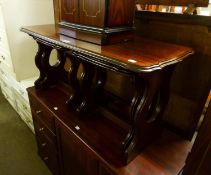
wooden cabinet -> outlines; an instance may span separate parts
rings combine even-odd
[[[58,155],[56,137],[55,127],[54,118],[51,112],[41,104],[42,103],[38,100],[33,95],[29,95],[30,103],[32,111],[32,114],[37,143],[38,149],[38,153],[41,158],[49,168],[52,172],[54,175],[58,175],[59,173],[59,166]]]
[[[79,14],[78,5],[78,0],[71,0],[73,1],[65,0],[61,0],[61,19],[64,21],[75,23],[79,23],[78,12]]]
[[[98,27],[104,27],[105,9],[105,0],[79,0],[81,1],[75,0],[61,0],[61,20],[63,21],[80,24],[84,25],[88,25]]]
[[[174,134],[167,132],[164,134],[160,135],[155,143],[151,145],[147,149],[128,165],[124,165],[117,163],[112,163],[105,157],[100,154],[99,149],[97,150],[95,146],[89,144],[88,139],[81,136],[86,135],[90,135],[90,139],[95,142],[109,141],[109,138],[104,139],[104,136],[100,136],[104,130],[105,134],[111,128],[105,128],[106,123],[101,120],[102,124],[96,122],[94,126],[85,118],[81,119],[67,108],[65,106],[64,102],[67,97],[67,91],[61,86],[58,85],[45,90],[37,90],[33,87],[28,89],[30,104],[31,104],[37,143],[39,155],[52,172],[55,175],[126,175],[130,174],[135,175],[156,175],[161,174],[168,175],[170,174],[175,175],[180,171],[190,147],[189,146],[190,144]],[[101,133],[97,133],[94,127],[99,127],[98,124],[102,127]],[[107,154],[112,154],[108,148],[105,152]],[[116,135],[115,132],[111,132],[108,136]],[[118,146],[114,143],[109,145],[112,147]],[[108,146],[101,144],[102,148]],[[89,129],[85,127],[91,127]]]
[[[63,167],[62,172],[63,175],[71,175],[69,174],[78,175],[98,175],[98,169],[99,161],[95,155],[92,152],[88,145],[87,145],[79,138],[75,134],[75,133],[68,128],[66,127],[58,121],[57,120],[58,137],[60,146],[61,154],[60,154]]]
[[[133,0],[123,0],[125,1],[115,0],[61,0],[61,21],[62,21],[84,25],[95,27],[105,28],[106,27],[123,27],[128,26],[128,27],[133,25],[133,21],[135,9],[135,1]]]
[[[71,39],[65,41],[58,34],[55,25],[45,25],[23,28],[21,29],[35,38],[38,43],[39,48],[35,59],[36,64],[40,71],[40,76],[36,81],[34,87],[28,89],[33,116],[39,151],[40,155],[49,167],[54,173],[55,169],[54,163],[59,160],[60,169],[60,173],[66,175],[72,174],[75,175],[127,175],[126,172],[136,175],[141,174],[143,170],[139,161],[138,155],[142,151],[153,141],[159,132],[158,122],[166,103],[171,72],[176,64],[184,59],[193,52],[191,48],[168,43],[160,42],[138,37],[133,41],[106,46],[95,46],[97,45]],[[107,72],[112,71],[123,76],[128,76],[132,79],[131,84],[134,92],[130,98],[124,100],[103,87],[110,83]],[[50,54],[53,49],[57,50],[59,63],[53,66],[49,64]],[[64,69],[66,61],[71,62],[71,68]],[[80,71],[80,64],[83,68],[81,78],[77,78]],[[45,143],[50,147],[46,150],[41,146]],[[47,161],[52,159],[52,163]],[[134,172],[134,168],[139,170]],[[40,33],[43,30],[44,34]]]
[[[133,29],[133,22],[135,10],[135,0],[126,0],[122,1],[118,0],[74,0],[54,0],[54,7],[56,22],[59,21],[61,26],[69,29],[69,31],[61,30],[60,33],[74,38],[91,42],[98,44],[104,44],[123,41],[132,39],[131,32]],[[75,29],[80,31],[79,34],[73,34]],[[79,35],[88,36],[82,39]],[[99,38],[99,42],[97,40],[92,38]],[[89,38],[87,33],[87,32],[89,32]],[[116,35],[122,35],[121,36],[113,36]]]

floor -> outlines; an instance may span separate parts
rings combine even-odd
[[[21,119],[15,111],[10,105],[3,97],[0,91],[0,175],[52,175],[48,169],[42,161],[37,154],[37,149],[34,135],[31,131]]]

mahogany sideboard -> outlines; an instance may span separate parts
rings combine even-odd
[[[101,46],[78,40],[58,34],[59,27],[54,25],[44,25],[40,26],[25,27],[20,29],[34,38],[38,44],[38,51],[35,58],[35,62],[40,72],[40,76],[35,83],[35,87],[28,88],[29,97],[33,116],[39,154],[54,174],[59,174],[66,175],[70,174],[77,175],[109,175],[116,174],[127,175],[131,174],[135,175],[151,173],[151,175],[163,172],[167,174],[172,173],[178,173],[184,162],[187,155],[183,152],[178,153],[177,160],[179,163],[175,165],[175,158],[170,160],[168,156],[164,158],[163,162],[155,168],[151,169],[153,165],[147,162],[147,158],[143,158],[144,150],[148,150],[148,156],[152,158],[154,153],[148,149],[153,146],[158,151],[158,155],[166,152],[170,156],[175,150],[167,146],[171,142],[174,137],[178,142],[177,147],[178,151],[182,147],[190,148],[188,144],[167,131],[165,132],[160,128],[159,123],[164,108],[168,101],[169,87],[169,81],[175,66],[194,52],[190,47],[183,46],[147,39],[142,37],[134,36],[134,40],[111,45]],[[133,94],[128,98],[121,97],[109,91],[108,84],[110,84],[109,77],[109,71],[122,76],[126,76],[131,83],[131,87],[124,87]],[[54,65],[50,65],[49,61],[51,52],[53,49],[57,50],[58,59]],[[166,146],[158,148],[162,143]],[[154,164],[156,161],[156,156],[154,156]],[[78,31],[73,31],[76,36]],[[143,168],[145,164],[149,168]]]

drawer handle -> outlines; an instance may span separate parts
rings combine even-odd
[[[45,161],[47,161],[49,158],[47,156],[42,159]]]
[[[37,110],[36,113],[38,116],[42,111],[41,110]]]
[[[44,130],[43,126],[42,128],[39,128],[39,130],[40,132]]]
[[[44,147],[48,144],[46,143],[42,143],[41,146]]]

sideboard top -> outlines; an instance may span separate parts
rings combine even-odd
[[[169,65],[174,64],[181,61],[188,56],[193,53],[192,48],[188,47],[149,39],[137,36],[135,36],[133,41],[126,42],[103,46],[98,45],[87,42],[82,41],[67,37],[58,33],[60,27],[53,25],[42,25],[38,26],[34,26],[24,27],[20,30],[28,34],[40,42],[46,42],[58,48],[59,47],[69,49],[82,55],[86,57],[87,55],[87,61],[98,63],[108,64],[114,68],[116,67],[134,72],[149,72],[161,69]],[[80,34],[76,31],[72,31],[75,35]]]

